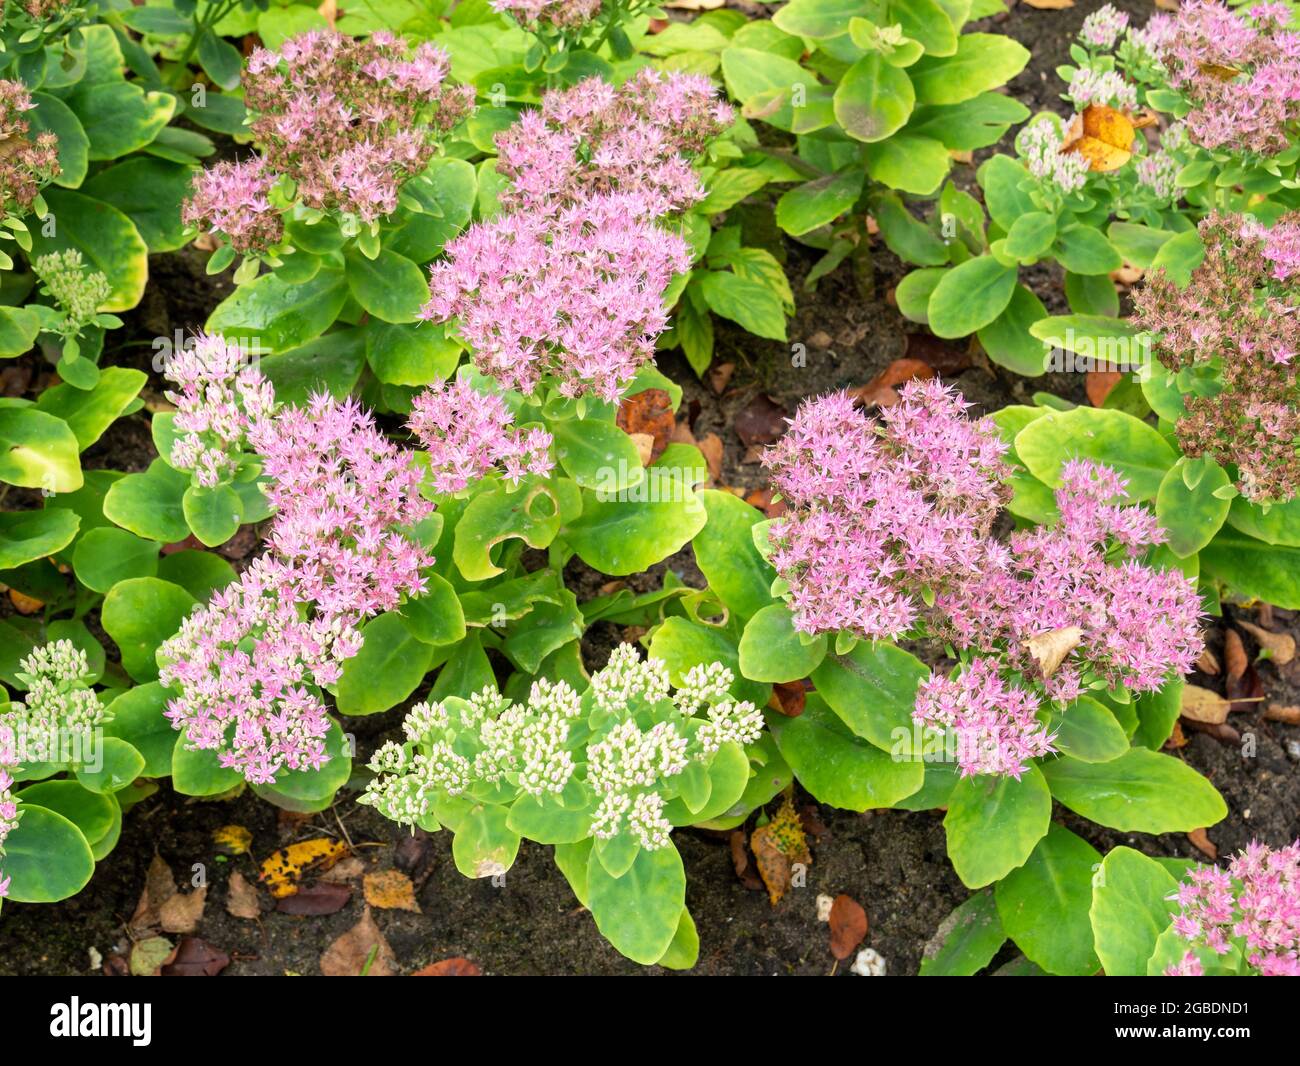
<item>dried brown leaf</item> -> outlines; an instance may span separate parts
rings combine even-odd
[[[726,389],[734,374],[735,368],[734,362],[714,363],[707,373],[707,379],[710,386],[716,395],[721,395]]]
[[[741,441],[748,447],[773,444],[787,429],[787,410],[766,394],[758,394],[734,417],[734,428]]]
[[[840,894],[835,899],[831,908],[829,920],[831,935],[831,950],[835,958],[842,960],[852,955],[865,938],[868,930],[868,921],[866,913],[860,904],[848,895]]]
[[[370,908],[366,907],[360,921],[331,944],[321,956],[320,969],[324,976],[360,976],[365,971],[367,976],[397,976],[399,972],[392,949],[375,923]]]
[[[207,886],[205,885],[187,893],[176,892],[159,907],[159,919],[163,931],[170,933],[190,933],[194,932],[203,916],[207,893]]]
[[[1271,659],[1278,665],[1286,665],[1294,660],[1296,653],[1296,641],[1291,635],[1284,633],[1276,633],[1243,620],[1236,623],[1253,636],[1261,648],[1269,653]]]
[[[455,957],[433,963],[412,973],[411,976],[482,976],[481,970],[471,961],[463,957]]]
[[[1035,636],[1023,643],[1037,665],[1044,679],[1051,677],[1071,651],[1077,646],[1083,635],[1083,630],[1076,625],[1058,628]]]
[[[320,881],[313,884],[299,887],[297,891],[288,896],[278,899],[275,908],[277,912],[297,916],[322,916],[338,913],[351,899],[353,891],[350,886],[338,882]]]
[[[203,940],[193,937],[183,937],[178,945],[173,959],[162,966],[160,972],[162,976],[216,976],[230,964],[231,958],[227,953]]]
[[[256,889],[236,870],[229,879],[226,909],[231,916],[247,920],[255,920],[260,917],[261,909]]]
[[[159,854],[155,853],[146,874],[145,885],[129,924],[130,931],[137,936],[160,927],[160,909],[177,891],[172,871]]]
[[[1225,632],[1224,653],[1228,681],[1240,679],[1244,675],[1249,663],[1240,634],[1234,629],[1230,628]]]
[[[659,458],[670,442],[675,424],[674,414],[670,394],[664,389],[651,388],[623,398],[617,412],[617,425],[630,435],[645,434],[652,438],[651,461]]]
[[[1095,407],[1102,408],[1107,397],[1119,382],[1122,376],[1121,372],[1113,370],[1089,370],[1086,375],[1085,389],[1090,403]]]
[[[1218,852],[1217,848],[1209,838],[1205,828],[1198,828],[1187,833],[1188,840],[1199,850],[1212,861],[1217,859]]]
[[[1209,724],[1220,724],[1226,721],[1231,704],[1216,693],[1194,684],[1185,684],[1183,690],[1181,700],[1181,715],[1192,721]]]

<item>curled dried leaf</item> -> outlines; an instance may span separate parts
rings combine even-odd
[[[1279,665],[1286,665],[1294,660],[1296,653],[1296,641],[1290,634],[1276,633],[1249,622],[1239,620],[1238,625],[1252,636],[1263,650],[1267,651],[1271,659]]]
[[[1024,642],[1025,647],[1045,678],[1051,677],[1071,651],[1077,646],[1083,635],[1082,627],[1068,626],[1058,628],[1035,636]]]

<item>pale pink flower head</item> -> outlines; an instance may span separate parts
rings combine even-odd
[[[220,162],[194,175],[192,194],[183,202],[181,216],[184,224],[224,236],[236,252],[261,251],[279,242],[283,235],[283,222],[277,209],[270,203],[270,192],[276,180],[261,158],[255,157],[238,163]]]
[[[12,773],[16,768],[17,755],[12,738],[12,730],[0,723],[0,859],[4,858],[4,841],[17,827],[19,819],[18,807],[12,791],[14,784]],[[10,883],[10,878],[4,876],[0,869],[0,900],[7,896]]]
[[[6,150],[0,160],[0,218],[9,213],[20,214],[29,208],[43,186],[59,174],[61,170],[57,155],[57,137],[51,132],[42,132],[34,138],[29,137],[30,124],[24,115],[36,106],[27,87],[21,81],[0,79],[0,142],[5,144]]]
[[[427,586],[421,570],[433,563],[430,555],[404,532],[434,510],[420,494],[421,475],[413,453],[390,442],[354,400],[337,401],[325,394],[316,394],[304,407],[288,406],[251,428],[250,439],[263,460],[263,474],[271,480],[264,491],[277,512],[266,543],[292,569],[288,579],[298,602],[311,602],[318,614],[350,624],[398,606],[404,596],[420,596]]]
[[[227,342],[222,336],[201,334],[165,360],[164,376],[179,388],[164,395],[177,408],[173,423],[176,434],[168,460],[174,468],[190,472],[198,486],[213,487],[232,478],[243,459],[251,426],[269,417],[275,409],[274,389],[239,345]]]
[[[1248,218],[1213,213],[1199,225],[1206,254],[1187,285],[1180,285],[1163,271],[1154,271],[1134,293],[1135,323],[1151,335],[1154,353],[1172,373],[1194,366],[1202,375],[1213,373],[1219,387],[1209,394],[1189,392],[1183,398],[1186,413],[1177,420],[1176,430],[1182,451],[1190,457],[1209,456],[1226,468],[1237,467],[1237,489],[1253,503],[1287,502],[1300,491],[1300,312],[1300,214],[1291,211],[1268,228]]]
[[[343,213],[368,224],[394,211],[402,183],[423,170],[436,151],[439,139],[473,109],[474,89],[450,84],[448,55],[427,41],[412,50],[392,34],[380,32],[363,41],[329,31],[310,31],[286,40],[276,53],[261,48],[250,57],[245,84],[245,101],[253,117],[250,126],[269,175],[289,177],[296,195],[310,208]]]
[[[282,770],[316,769],[329,760],[323,741],[330,724],[318,689],[338,682],[344,662],[361,649],[363,620],[426,592],[425,570],[434,559],[412,536],[413,529],[433,508],[420,494],[421,474],[414,454],[388,441],[353,400],[339,402],[324,394],[312,396],[305,407],[286,406],[248,426],[248,439],[263,459],[264,491],[277,511],[266,539],[270,553],[255,560],[238,582],[216,592],[159,650],[160,681],[180,692],[168,705],[167,717],[195,749],[218,751],[222,765],[236,769],[251,783],[271,783]]]
[[[497,136],[498,172],[510,182],[499,198],[506,208],[551,212],[595,194],[619,193],[638,197],[655,216],[683,210],[703,198],[704,189],[692,166],[693,159],[735,119],[707,78],[675,72],[661,74],[646,66],[618,88],[595,76],[567,89],[546,92],[540,111],[526,111],[517,123]]]
[[[945,587],[981,562],[992,524],[1009,493],[1003,482],[1010,471],[1002,458],[1007,450],[992,422],[967,419],[967,404],[953,391],[933,380],[908,382],[900,391],[900,402],[882,411],[879,421],[868,417],[845,392],[804,401],[787,432],[764,458],[774,485],[792,509],[771,525],[772,564],[789,585],[789,600],[798,630],[813,633],[848,630],[868,638],[899,637],[917,622],[925,595]]]
[[[1085,18],[1080,33],[1080,39],[1089,46],[1105,49],[1111,48],[1128,25],[1129,17],[1127,13],[1118,10],[1110,4],[1107,4]]]
[[[565,397],[593,394],[608,402],[617,399],[640,367],[653,358],[655,337],[668,325],[663,298],[672,276],[689,268],[690,259],[683,239],[655,224],[644,201],[629,195],[598,195],[563,208],[553,217],[530,211],[507,213],[477,224],[447,245],[446,256],[431,267],[430,296],[420,317],[440,322],[455,318],[479,370],[506,387],[531,394],[548,378]]]
[[[254,561],[237,582],[215,592],[208,604],[194,611],[159,649],[161,683],[178,691],[164,713],[175,729],[184,731],[189,749],[217,751],[222,766],[238,770],[251,784],[273,783],[281,771],[314,769],[329,761],[324,739],[330,725],[318,688],[338,681],[341,662],[357,650],[360,640],[355,630],[339,618],[327,619],[302,611],[292,569],[283,562],[265,556]]]
[[[495,11],[509,15],[524,28],[535,31],[543,25],[562,30],[572,30],[589,23],[601,10],[603,0],[491,0],[491,6]]]
[[[948,734],[954,741],[957,761],[962,777],[979,775],[1008,776],[1018,779],[1027,770],[1031,760],[1054,752],[1053,737],[1036,715],[1039,704],[1033,693],[1002,678],[997,660],[979,657],[948,678],[936,673],[919,685],[912,717],[923,727]]]
[[[1112,469],[1080,459],[1065,463],[1056,497],[1059,521],[1011,535],[1008,556],[989,555],[988,563],[951,594],[941,594],[935,605],[947,616],[940,629],[946,638],[985,649],[1004,647],[1009,661],[1032,674],[1038,672],[1026,642],[1055,630],[1078,628],[1079,640],[1056,671],[1041,682],[1051,698],[1066,701],[1077,697],[1090,677],[1141,692],[1161,689],[1171,675],[1188,673],[1202,648],[1201,603],[1194,583],[1178,570],[1152,568],[1137,557],[1166,538],[1151,514],[1142,507],[1122,503],[1126,483]],[[1118,550],[1129,557],[1120,562],[1112,558]]]
[[[1288,846],[1274,849],[1254,841],[1230,860],[1226,870],[1204,865],[1189,872],[1174,897],[1180,908],[1173,921],[1173,930],[1192,945],[1206,947],[1221,957],[1240,944],[1247,964],[1261,976],[1300,976],[1300,838]],[[1166,970],[1167,975],[1202,975],[1203,968],[1189,964],[1196,955],[1189,951],[1183,961],[1185,968],[1174,974],[1174,966]]]
[[[440,493],[457,493],[496,470],[510,483],[517,483],[526,475],[545,476],[552,468],[551,435],[538,427],[526,431],[514,428],[514,418],[501,395],[478,390],[463,376],[453,381],[429,388],[415,396],[408,426],[429,452],[433,489]]]
[[[1193,106],[1185,121],[1192,142],[1210,150],[1221,149],[1254,155],[1274,155],[1289,147],[1295,122],[1300,118],[1300,37],[1285,28],[1291,17],[1284,4],[1259,4],[1242,13],[1212,0],[1194,0],[1180,7],[1171,33],[1161,44],[1158,55],[1169,72],[1170,82]]]

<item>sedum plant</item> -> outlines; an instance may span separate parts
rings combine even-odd
[[[1183,675],[1199,655],[1201,602],[1193,581],[1176,568],[1162,568],[1165,534],[1145,505],[1153,488],[1136,463],[1112,468],[1084,444],[1097,434],[1064,434],[1046,410],[1008,443],[1007,432],[1028,409],[1011,408],[972,422],[961,400],[937,382],[912,382],[876,421],[836,394],[805,403],[767,460],[787,513],[770,521],[740,504],[729,526],[708,527],[695,543],[702,570],[719,598],[747,616],[736,641],[724,624],[701,627],[734,655],[744,679],[762,683],[813,682],[801,716],[767,715],[779,757],[816,799],[851,809],[944,807],[949,858],[964,884],[989,887],[1019,918],[1006,932],[1038,964],[1053,973],[1090,973],[1097,968],[1090,938],[1081,936],[1076,901],[1044,889],[1059,864],[1086,869],[1098,858],[1088,844],[1051,820],[1054,800],[1089,821],[1127,832],[1183,831],[1219,821],[1227,808],[1209,782],[1160,750],[1178,715]],[[1047,511],[1004,540],[993,533],[1001,511],[1024,495],[1025,462],[1048,478]],[[898,644],[921,637],[938,642],[955,666],[932,669]]]
[[[968,19],[993,11],[973,12],[971,3],[865,1],[845,7],[818,0],[792,0],[773,15],[772,33],[754,34],[722,52],[722,68],[730,93],[742,104],[745,116],[760,121],[794,139],[776,155],[791,168],[784,180],[797,182],[776,203],[776,222],[785,233],[824,253],[809,282],[853,255],[866,262],[868,243],[865,214],[870,210],[885,232],[910,230],[903,197],[932,197],[940,192],[952,164],[952,152],[966,152],[996,143],[1011,125],[1028,117],[1023,105],[995,91],[1024,68],[1029,53],[1012,39],[992,34],[961,32]]]
[[[1297,412],[1300,408],[1290,332],[1292,302],[1291,253],[1295,222],[1286,215],[1270,230],[1255,220],[1215,213],[1193,235],[1202,259],[1186,274],[1171,265],[1153,270],[1134,294],[1134,317],[1108,327],[1117,351],[1137,352],[1140,364],[1132,378],[1118,386],[1125,410],[1009,408],[997,415],[1031,477],[1018,479],[1011,511],[1039,521],[1051,508],[1045,491],[1061,458],[1077,449],[1132,474],[1168,534],[1169,560],[1201,580],[1202,592],[1213,607],[1225,596],[1265,599],[1284,607],[1300,603],[1300,588],[1296,581],[1300,527],[1296,502]],[[1069,319],[1051,318],[1039,323],[1044,331],[1067,332]]]
[[[993,360],[1023,375],[1039,375],[1062,350],[1105,363],[1129,333],[1113,322],[1120,300],[1108,276],[1125,264],[1185,281],[1204,255],[1194,224],[1209,211],[1251,215],[1268,226],[1295,204],[1291,86],[1299,73],[1287,5],[1258,5],[1239,13],[1211,1],[1185,5],[1176,16],[1155,15],[1143,29],[1128,25],[1128,16],[1108,6],[1088,17],[1072,50],[1073,63],[1058,69],[1066,84],[1063,96],[1077,112],[1066,122],[1053,115],[1037,116],[1016,135],[1016,158],[996,154],[978,170],[988,219],[977,204],[953,197],[926,228],[906,217],[896,229],[881,221],[883,236],[901,257],[922,266],[898,286],[899,308],[947,339],[974,334]],[[1018,280],[1019,267],[1052,260],[1064,267],[1071,316],[1051,318],[1037,296]],[[960,241],[939,242],[945,213],[954,220]],[[1148,139],[1142,129],[1164,125]]]
[[[699,941],[685,901],[685,873],[671,834],[673,827],[704,821],[727,810],[743,796],[751,771],[743,747],[758,738],[763,720],[754,705],[731,695],[735,675],[720,663],[696,666],[672,692],[667,667],[658,659],[642,660],[632,645],[623,644],[580,694],[565,682],[534,681],[526,700],[512,701],[490,687],[469,697],[417,704],[405,718],[405,744],[389,743],[369,763],[376,776],[361,799],[395,821],[433,831],[445,826],[454,833],[453,854],[458,870],[471,878],[503,875],[513,863],[522,838],[555,846],[555,860],[604,936],[623,954],[641,963],[688,969],[695,961]]]
[[[1080,839],[1055,826],[1056,845],[1047,863],[1033,860],[995,887],[972,895],[949,915],[922,963],[921,976],[971,976],[989,965],[1009,937],[1026,953],[1018,962],[1024,972],[1040,975],[1052,971],[1052,943],[1072,943],[1082,973],[1120,977],[1151,976],[1295,976],[1298,967],[1297,910],[1300,905],[1300,848],[1297,843],[1275,849],[1254,841],[1220,868],[1175,858],[1151,858],[1125,845],[1113,849],[1103,857]],[[1027,894],[1056,896],[1053,918],[1059,929],[1033,928],[1041,916],[1022,906]]]
[[[25,902],[53,902],[73,895],[88,883],[97,862],[113,850],[121,830],[123,809],[131,803],[125,790],[149,771],[153,748],[151,724],[132,713],[114,714],[118,701],[110,692],[95,692],[104,674],[104,653],[84,626],[63,624],[57,631],[70,634],[36,648],[20,662],[12,680],[24,691],[21,699],[0,703],[0,897]]]

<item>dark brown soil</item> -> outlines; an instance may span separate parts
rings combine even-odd
[[[346,833],[369,870],[393,867],[406,834],[344,794],[335,808],[302,824],[283,820],[275,809],[248,795],[216,803],[190,800],[165,787],[128,814],[121,842],[80,896],[57,906],[6,905],[0,924],[0,974],[90,973],[93,952],[107,957],[128,947],[123,927],[135,908],[155,851],[184,883],[200,874],[212,887],[197,935],[233,956],[227,975],[317,973],[321,952],[361,918],[364,905],[358,880],[350,903],[331,917],[297,917],[271,912],[255,923],[226,914],[227,882],[235,869],[254,882],[258,862],[289,841]],[[688,900],[700,933],[702,974],[826,974],[834,970],[827,927],[816,920],[816,895],[847,893],[866,907],[871,927],[865,943],[886,958],[890,974],[915,974],[924,946],[947,913],[968,895],[946,860],[941,812],[856,814],[811,805],[826,831],[814,838],[806,887],[794,889],[776,908],[736,877],[726,837],[687,830],[674,835],[688,868]],[[698,438],[715,432],[725,444],[720,484],[748,489],[762,486],[762,469],[734,431],[736,416],[763,394],[791,413],[803,396],[864,384],[908,350],[908,335],[920,329],[902,320],[887,297],[907,269],[883,248],[876,250],[874,296],[868,299],[848,265],[823,280],[815,294],[800,288],[812,261],[802,249],[786,247],[798,307],[786,346],[720,327],[716,363],[735,363],[735,373],[721,397],[696,378],[679,356],[664,355],[660,366],[684,387],[691,428]],[[526,845],[502,886],[464,879],[453,867],[446,833],[430,838],[426,862],[414,870],[421,913],[373,912],[404,973],[449,957],[466,956],[489,974],[627,974],[645,972],[606,945],[542,847]],[[1256,838],[1278,845],[1297,835],[1300,806],[1300,729],[1265,720],[1260,702],[1231,718],[1244,743],[1230,745],[1196,732],[1176,753],[1211,779],[1227,800],[1230,816],[1208,834],[1224,854]],[[202,270],[202,256],[191,251],[154,259],[151,292],[122,333],[137,340],[104,359],[148,369],[153,337],[196,328],[220,296]],[[1033,109],[1059,106],[1054,69],[1095,0],[1081,0],[1072,10],[1043,12],[1021,5],[986,28],[1016,36],[1036,57],[1010,89]],[[1082,379],[1061,374],[1031,382],[975,358],[971,367],[949,377],[982,410],[1025,401],[1039,389],[1082,401]],[[146,419],[121,421],[89,455],[89,465],[141,469],[152,456]],[[1202,856],[1184,836],[1155,838],[1102,831],[1059,809],[1059,818],[1102,850],[1123,843],[1153,855]],[[1267,662],[1258,669],[1266,698],[1280,704],[1300,704],[1300,662],[1281,668]],[[397,729],[400,712],[348,723],[357,732],[362,756]],[[697,586],[701,580],[688,549],[631,582],[638,589],[655,587],[668,567]],[[211,834],[226,825],[242,825],[254,834],[250,855],[220,856]],[[583,644],[589,666],[599,666],[620,634],[611,627],[595,627]],[[575,564],[567,576],[582,598],[593,595],[605,578]],[[1117,5],[1145,19],[1151,5],[1127,2]],[[1295,619],[1278,611],[1277,624],[1300,636]],[[792,359],[794,343],[806,346],[806,365]],[[1044,276],[1038,286],[1046,299],[1054,279]],[[1008,946],[993,967],[1015,956]]]

